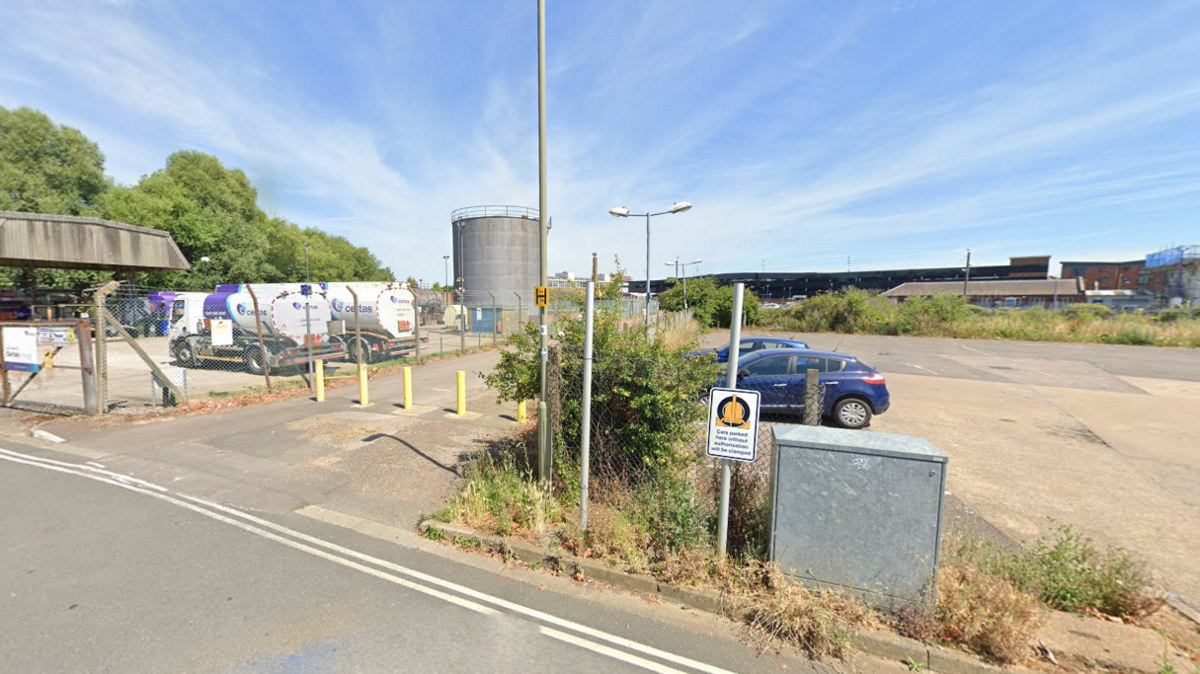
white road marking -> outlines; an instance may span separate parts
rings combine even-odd
[[[168,502],[287,546],[407,588],[432,596],[485,615],[497,615],[499,611],[407,580],[288,539],[250,525],[216,513],[166,494],[147,490],[129,483],[54,465],[47,459],[20,454],[0,449],[0,459],[78,476],[114,485]]]
[[[106,467],[105,465],[96,462],[88,461],[87,460],[86,464],[97,468],[101,468],[102,469]]]
[[[141,487],[152,489],[164,493],[168,491],[165,487],[126,475],[106,470],[101,466],[96,468],[89,462],[83,464],[64,462],[46,458],[25,455],[0,448],[0,454],[4,454],[28,459],[75,470],[80,470],[102,475],[108,479],[135,484]]]
[[[538,621],[550,624],[708,674],[735,674],[728,670],[649,646],[493,596],[461,585],[307,535],[232,508],[180,493],[169,495],[167,488],[144,483],[162,492],[151,491],[118,478],[134,481],[131,477],[94,469],[84,473],[76,468],[89,469],[84,464],[71,464],[14,452],[0,448],[0,459],[74,475],[110,484],[162,500],[293,548],[486,615],[498,614],[495,609],[364,565],[268,531],[272,530],[355,559],[440,587]],[[214,512],[210,508],[239,518],[243,521]],[[95,473],[105,473],[117,477],[111,478]]]
[[[229,507],[181,494],[180,496],[204,505],[245,519],[259,525],[338,552],[438,586],[537,620],[548,623],[650,655],[711,674],[733,674],[727,670],[648,646],[539,611],[433,576],[352,550],[302,533]]]
[[[540,627],[540,633],[563,642],[643,668],[661,674],[685,674],[682,671],[665,665],[623,652],[619,650],[546,627]]]
[[[959,344],[962,348],[986,356],[992,356],[989,353],[967,346],[963,344]]]
[[[922,366],[911,363],[906,363],[906,365],[910,367],[928,372],[932,375],[936,375],[939,374],[929,369]]]

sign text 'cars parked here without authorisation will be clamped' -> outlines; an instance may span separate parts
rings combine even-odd
[[[715,388],[710,391],[709,400],[707,455],[711,457],[747,462],[754,462],[757,456],[757,447],[760,393],[753,391]]]

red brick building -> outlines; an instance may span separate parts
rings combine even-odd
[[[1160,269],[1145,269],[1145,259],[1122,262],[1088,261],[1065,261],[1061,263],[1061,278],[1066,279],[1078,278],[1084,280],[1085,290],[1145,290],[1160,294],[1165,287],[1166,275]]]

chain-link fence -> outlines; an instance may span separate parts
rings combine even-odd
[[[249,395],[309,386],[314,362],[323,360],[326,379],[355,376],[360,348],[364,364],[373,372],[417,359],[485,348],[500,344],[520,323],[499,307],[500,332],[472,331],[473,324],[483,325],[469,310],[460,313],[468,328],[463,332],[452,316],[456,308],[434,292],[416,295],[412,314],[389,323],[377,318],[376,296],[359,298],[364,307],[357,328],[350,300],[333,296],[344,289],[334,284],[308,284],[278,284],[258,286],[223,286],[215,292],[179,292],[120,284],[97,289],[90,303],[57,309],[91,316],[104,337],[96,340],[95,355],[100,406],[103,412],[171,406],[204,396]]]
[[[4,322],[0,332],[0,350],[5,355],[0,370],[3,405],[36,411],[78,413],[95,413],[96,407],[90,326],[86,320],[45,320]]]

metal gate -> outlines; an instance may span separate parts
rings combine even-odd
[[[45,412],[95,414],[99,411],[93,356],[91,323],[86,319],[71,320],[27,321],[0,321],[0,391],[2,406]]]

